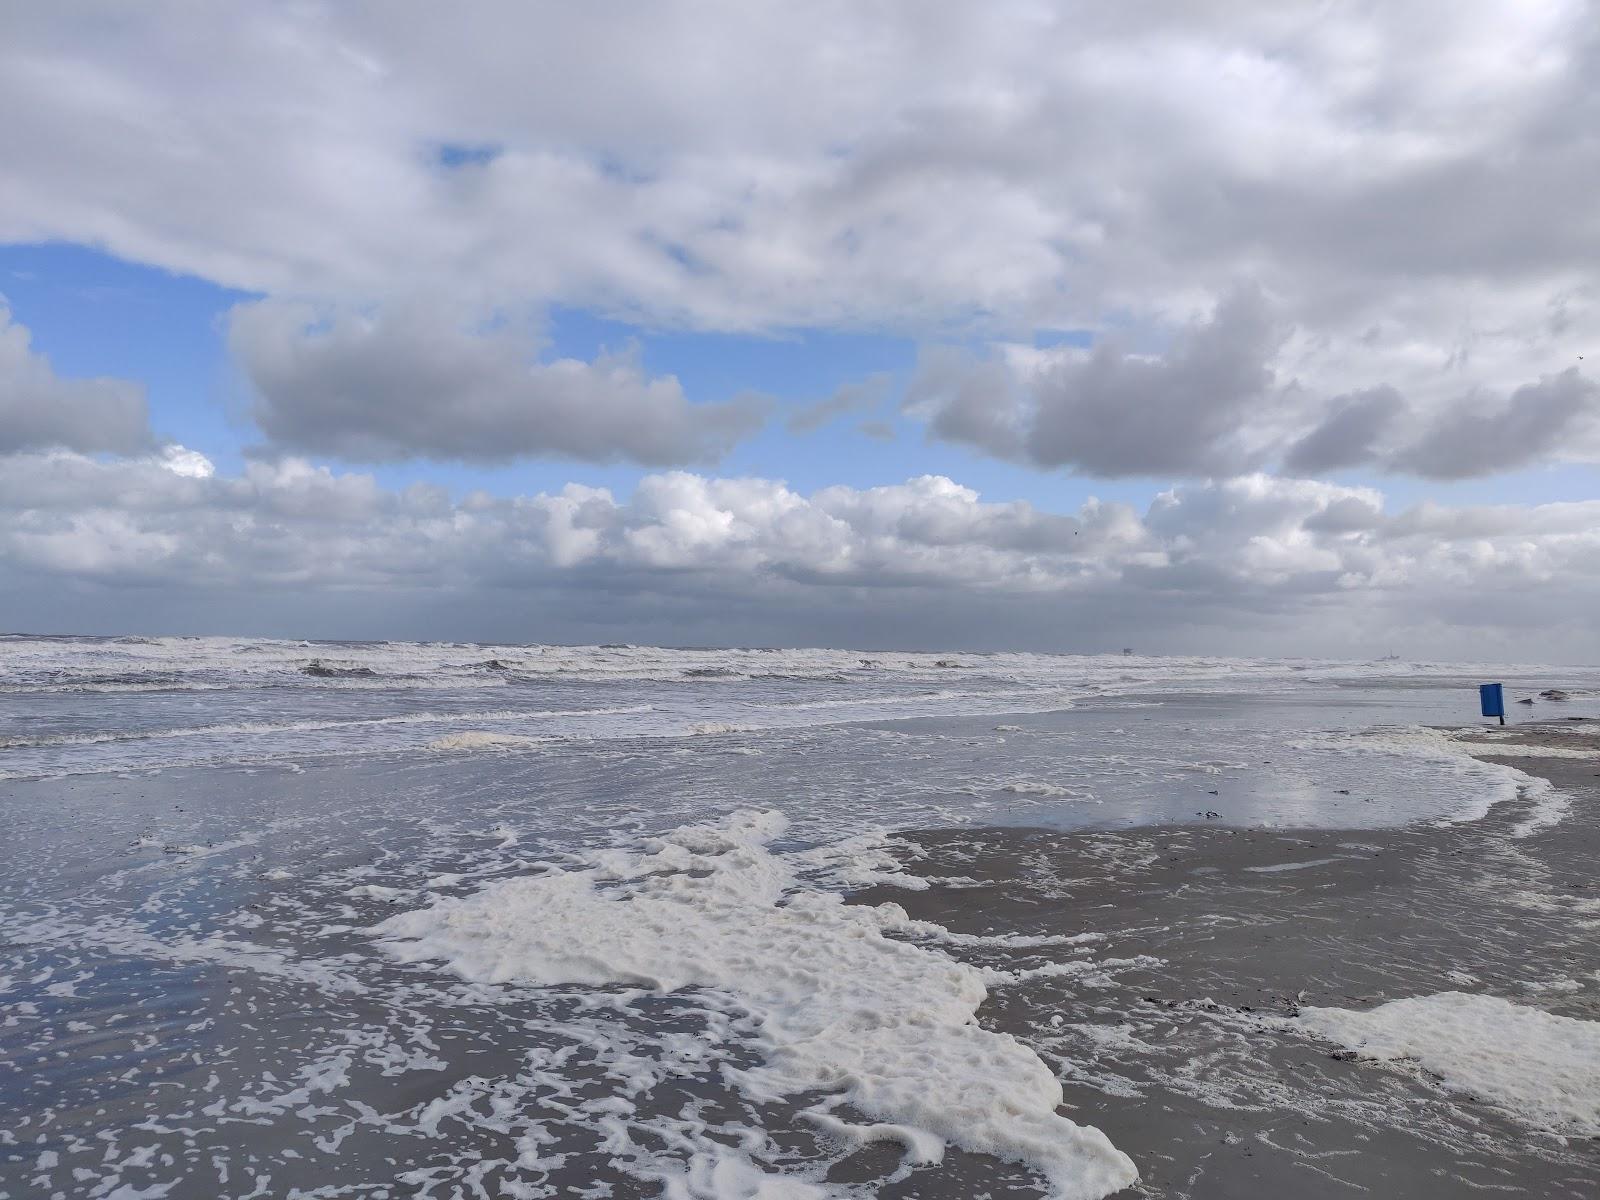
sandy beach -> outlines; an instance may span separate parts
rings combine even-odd
[[[1589,1119],[1561,1123],[1468,1089],[1413,1059],[1380,1061],[1320,1035],[1302,1015],[1309,1009],[1369,1011],[1395,999],[1451,993],[1508,998],[1514,1004],[1589,1022],[1600,1018],[1600,876],[1600,763],[1591,728],[1562,724],[1515,730],[1516,743],[1580,757],[1497,756],[1499,760],[1549,780],[1572,801],[1563,821],[1518,837],[1535,813],[1528,804],[1506,804],[1479,822],[1390,830],[1245,830],[1186,824],[1116,834],[1015,830],[930,831],[914,835],[913,870],[936,885],[925,892],[881,887],[857,894],[858,902],[891,902],[955,932],[1086,935],[1080,971],[1028,976],[1051,962],[1048,955],[988,954],[975,961],[1022,978],[995,991],[978,1015],[985,1025],[1027,1039],[1062,1076],[1068,1112],[1091,1120],[1139,1164],[1141,1183],[1129,1195],[1195,1198],[1258,1196],[1591,1196],[1600,1190],[1599,1096],[1589,1096]],[[1037,1195],[1020,1179],[1006,1195]]]
[[[1592,944],[1600,748],[1593,673],[1507,675],[1524,699],[1556,683],[1572,697],[1540,708],[1543,724],[1461,728],[1474,668],[1254,660],[941,654],[884,659],[847,652],[498,647],[467,646],[78,640],[14,646],[0,785],[9,831],[0,856],[0,1197],[22,1197],[649,1198],[752,1200],[1309,1196],[1591,1195],[1600,1182],[1593,1140],[1600,1131],[1600,962]]]

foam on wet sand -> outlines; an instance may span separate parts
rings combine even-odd
[[[1447,1089],[1492,1103],[1531,1125],[1588,1137],[1600,1135],[1600,1022],[1563,1017],[1494,996],[1447,992],[1392,1001],[1365,1012],[1334,1008],[1304,1008],[1298,1018],[1307,1028],[1364,1058],[1388,1061],[1411,1060],[1439,1077]]]
[[[1044,1062],[1020,1040],[976,1025],[975,1013],[987,996],[983,972],[930,949],[888,937],[905,916],[893,907],[846,905],[837,894],[807,887],[771,844],[786,824],[777,812],[742,812],[718,825],[689,826],[647,841],[640,850],[596,852],[583,865],[494,884],[476,894],[395,916],[376,927],[391,953],[406,961],[440,960],[469,981],[641,987],[662,993],[701,987],[728,994],[751,1015],[764,1064],[741,1074],[742,1087],[757,1097],[788,1098],[825,1091],[806,1115],[840,1139],[900,1141],[910,1162],[939,1162],[947,1143],[1031,1166],[1060,1200],[1092,1200],[1134,1183],[1134,1164],[1101,1133],[1057,1114],[1062,1086]]]

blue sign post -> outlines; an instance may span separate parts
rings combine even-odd
[[[1480,699],[1482,715],[1486,717],[1498,717],[1501,725],[1505,725],[1505,719],[1503,687],[1501,683],[1480,684]]]

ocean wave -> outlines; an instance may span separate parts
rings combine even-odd
[[[1092,799],[1092,792],[1088,789],[1080,786],[1066,785],[1040,780],[1024,778],[1012,780],[1000,786],[999,791],[1012,794],[1038,796],[1054,798]]]
[[[0,749],[11,749],[100,744],[232,735],[267,735],[375,727],[479,722],[495,722],[630,715],[654,711],[652,704],[564,710],[506,710],[489,712],[445,713],[428,712],[384,717],[276,722],[236,722],[162,729],[31,735],[0,735]]]
[[[609,643],[603,647],[446,642],[327,642],[216,638],[54,638],[13,635],[0,642],[0,693],[206,691],[296,686],[332,689],[429,690],[510,685],[553,679],[602,683],[696,681],[742,687],[747,681],[855,687],[960,675],[962,684],[1131,695],[1162,689],[1180,692],[1233,691],[1246,681],[1255,689],[1306,687],[1307,674],[1335,681],[1393,680],[1393,665],[1203,657],[1139,658],[1012,653],[991,655],[812,649],[677,649]],[[1520,673],[1576,697],[1593,690],[1593,680],[1571,670],[1497,668],[1495,674],[1513,680]],[[1409,672],[1422,687],[1462,677],[1471,666],[1431,664]]]
[[[300,668],[302,674],[322,679],[367,678],[376,677],[378,673],[373,668],[359,664],[328,663],[318,659],[314,659]]]
[[[764,710],[783,711],[803,711],[865,706],[911,704],[963,698],[980,699],[984,694],[948,691],[937,691],[902,695],[886,695],[840,698],[839,699],[782,703],[755,703],[751,707]]]
[[[303,685],[332,690],[368,690],[372,691],[395,690],[467,690],[506,687],[509,682],[506,676],[498,674],[492,675],[478,674],[473,676],[440,677],[436,676],[380,676],[373,678],[354,678],[318,679],[315,684]]]
[[[170,683],[158,682],[88,683],[79,682],[55,684],[0,684],[0,694],[28,695],[39,694],[98,694],[227,691],[237,690],[238,685],[226,682],[204,682],[187,681]]]
[[[440,752],[525,749],[537,747],[560,739],[545,737],[532,737],[483,731],[464,731],[435,739],[427,744],[427,749]]]
[[[466,690],[508,686],[507,677],[495,675],[444,677],[403,676],[387,677],[375,674],[371,676],[314,677],[315,683],[303,678],[297,677],[252,676],[232,679],[176,677],[166,679],[102,678],[95,677],[45,681],[0,683],[0,694],[26,695],[37,694],[66,694],[171,693],[270,690],[297,687],[313,687],[329,690]]]

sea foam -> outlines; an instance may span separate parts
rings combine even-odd
[[[572,868],[492,884],[471,897],[443,899],[375,926],[389,952],[407,962],[442,960],[468,981],[640,987],[663,993],[701,987],[731,996],[751,1016],[763,1065],[739,1075],[741,1086],[757,1100],[829,1093],[805,1112],[825,1132],[848,1141],[895,1140],[905,1145],[911,1163],[937,1163],[948,1144],[1026,1164],[1043,1177],[1056,1200],[1092,1200],[1133,1184],[1138,1171],[1100,1131],[1059,1116],[1062,1087],[1037,1054],[1013,1037],[980,1028],[974,1015],[987,996],[983,973],[934,950],[886,935],[906,919],[898,908],[845,904],[840,895],[803,885],[790,858],[769,847],[787,826],[779,812],[746,812],[715,825],[691,825],[646,841],[637,849],[593,853]]]
[[[1531,1125],[1592,1137],[1600,1133],[1600,1023],[1559,1016],[1492,996],[1448,992],[1393,1001],[1364,1012],[1334,1008],[1303,1008],[1299,1020],[1314,1032],[1367,1058],[1386,1060],[1410,1059],[1441,1078],[1447,1089],[1486,1100]]]

